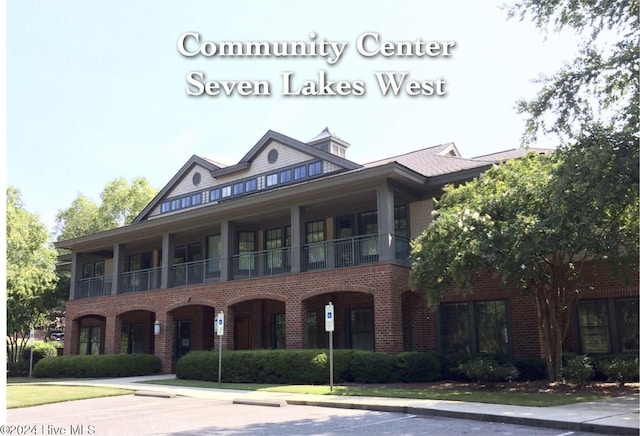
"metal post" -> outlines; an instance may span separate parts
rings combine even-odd
[[[334,383],[334,379],[333,360],[333,331],[329,331],[329,347],[330,379],[330,390],[332,393]]]

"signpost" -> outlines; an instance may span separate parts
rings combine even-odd
[[[221,310],[216,317],[216,329],[217,335],[219,339],[219,356],[218,379],[218,383],[221,384],[221,366],[222,358],[222,338],[224,334],[224,314]]]
[[[334,382],[333,377],[333,342],[334,320],[334,306],[330,301],[329,304],[325,306],[325,329],[329,334],[329,353],[330,375],[330,391],[332,391]]]
[[[35,343],[34,344],[35,337],[35,333],[34,329],[31,329],[30,332],[29,338],[30,356],[29,377],[30,378],[32,378],[33,356],[34,349]]]

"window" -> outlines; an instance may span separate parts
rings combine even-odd
[[[583,301],[578,304],[578,321],[582,351],[586,353],[610,353],[610,345],[608,315],[606,300],[593,300],[589,301]]]
[[[202,204],[202,193],[196,193],[191,196],[191,200],[193,206]]]
[[[621,298],[615,299],[583,300],[578,303],[576,314],[578,333],[582,353],[617,353],[630,352],[637,353],[639,347],[638,298]]]
[[[181,208],[187,208],[191,206],[191,197],[189,196],[185,197],[184,196],[181,200]]]
[[[475,303],[475,318],[477,345],[477,351],[481,353],[508,354],[507,322],[506,315],[506,306],[504,301],[488,301],[486,302],[479,302]]]
[[[221,239],[221,235],[212,235],[207,237],[207,267],[206,265],[207,277],[211,278],[220,277],[221,266],[222,246]]]
[[[442,304],[440,307],[440,333],[442,353],[471,353],[468,305],[467,303],[455,303],[453,304]]]
[[[374,334],[373,311],[370,307],[365,309],[350,309],[349,315],[350,346],[354,349],[368,350],[373,351],[374,349]]]
[[[209,194],[209,200],[212,201],[217,201],[221,199],[221,192],[220,188],[216,188],[216,189],[211,190]]]
[[[140,323],[133,323],[131,324],[123,324],[121,334],[121,344],[120,352],[124,354],[140,354],[145,353],[144,346],[144,324]]]
[[[284,184],[286,183],[290,183],[292,180],[292,172],[291,168],[286,170],[280,171],[279,175],[280,179],[280,183]]]
[[[170,201],[165,201],[161,203],[161,213],[165,213],[170,212],[171,208],[171,204]]]
[[[325,265],[325,246],[321,243],[325,241],[324,230],[324,221],[314,221],[306,224],[306,244],[308,244],[307,251],[307,267],[312,268],[323,268]]]
[[[231,186],[226,186],[221,188],[221,197],[224,198],[230,197],[232,195]]]
[[[257,179],[252,179],[245,182],[245,190],[248,194],[248,192],[252,192],[257,190]]]
[[[239,255],[238,264],[238,269],[241,274],[247,274],[253,271],[255,266],[255,256],[254,256],[256,249],[256,233],[249,231],[242,231],[238,233],[238,251]]]
[[[302,165],[304,166],[299,166],[294,168],[294,180],[299,180],[301,179],[306,178],[307,174],[306,173],[307,168],[306,165]]]
[[[269,187],[274,186],[278,184],[278,174],[276,173],[272,174],[270,174],[266,176],[266,186]]]
[[[446,303],[441,305],[439,311],[441,348],[443,353],[473,353],[508,354],[508,338],[506,301],[502,300],[461,303]]]
[[[79,354],[86,355],[101,354],[101,334],[102,334],[100,326],[91,326],[87,327],[82,327],[80,330],[79,350]]]
[[[630,352],[638,353],[639,349],[639,303],[637,298],[633,299],[618,299],[615,304],[617,325],[617,329],[619,345],[618,344],[619,351],[623,353]]]
[[[242,182],[238,182],[240,183],[235,183],[233,186],[233,195],[240,195],[244,193],[244,183]]]
[[[181,202],[180,199],[175,199],[171,200],[171,209],[172,211],[179,210],[181,206]]]
[[[308,167],[308,173],[309,177],[310,177],[316,176],[322,174],[322,162],[318,161],[319,162],[314,162],[309,164]]]
[[[277,349],[282,349],[286,348],[285,339],[285,330],[286,326],[285,321],[285,314],[281,313],[273,315],[272,323],[273,327],[272,348]]]
[[[358,214],[358,231],[359,235],[371,235],[370,238],[363,239],[360,241],[361,245],[360,250],[360,261],[367,262],[377,261],[378,249],[378,241],[376,236],[378,231],[377,216],[377,212],[374,211]]]
[[[89,262],[83,264],[83,278],[103,277],[105,273],[104,268],[104,260],[99,260],[101,261]]]

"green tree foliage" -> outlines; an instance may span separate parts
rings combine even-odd
[[[39,220],[37,216],[28,212],[25,208],[18,190],[10,186],[7,190],[7,275],[6,279],[7,293],[7,357],[10,362],[18,361],[26,345],[30,329],[45,324],[50,308],[55,306],[58,301],[55,289],[57,278],[55,272],[56,251],[47,244],[49,236],[46,228]]]
[[[638,229],[638,142],[633,134],[596,129],[573,145],[549,155],[528,154],[524,159],[510,161],[489,170],[478,178],[458,187],[446,186],[432,225],[413,242],[411,282],[412,289],[426,289],[431,303],[436,304],[445,293],[455,288],[463,292],[472,292],[475,279],[484,272],[492,273],[501,283],[523,291],[535,301],[548,374],[552,381],[560,377],[562,342],[570,325],[570,314],[582,294],[590,289],[596,269],[590,268],[594,261],[610,263],[618,273],[633,277],[637,275]]]
[[[65,240],[122,226],[130,223],[156,195],[157,190],[150,186],[147,180],[142,177],[138,177],[130,184],[123,178],[115,179],[107,184],[101,194],[101,203],[98,205],[80,193],[69,208],[59,211],[56,217],[56,224],[57,240]]]
[[[600,124],[616,127],[616,131],[626,126],[638,131],[640,104],[638,65],[640,56],[638,44],[639,30],[639,0],[519,0],[507,8],[510,17],[518,17],[522,20],[529,19],[539,28],[546,32],[551,31],[559,32],[568,29],[574,30],[581,37],[578,57],[568,62],[552,76],[543,76],[536,80],[544,86],[535,98],[530,101],[520,101],[517,106],[520,113],[529,114],[524,137],[525,141],[535,141],[538,133],[554,133],[567,142],[575,140],[587,126]]]

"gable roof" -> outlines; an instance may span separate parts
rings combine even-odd
[[[164,196],[170,191],[172,187],[182,179],[186,173],[188,173],[193,166],[198,165],[210,171],[214,171],[221,168],[220,164],[208,159],[205,159],[196,155],[192,155],[191,157],[173,177],[157,194],[153,199],[140,213],[132,222],[135,223],[141,221],[153,208],[157,206]]]
[[[297,140],[269,129],[265,134],[237,164],[215,170],[210,173],[214,177],[218,177],[224,175],[228,175],[238,171],[242,171],[249,168],[254,158],[259,154],[273,141],[277,142],[296,150],[330,162],[349,170],[361,167],[356,163],[310,146],[306,143]]]

